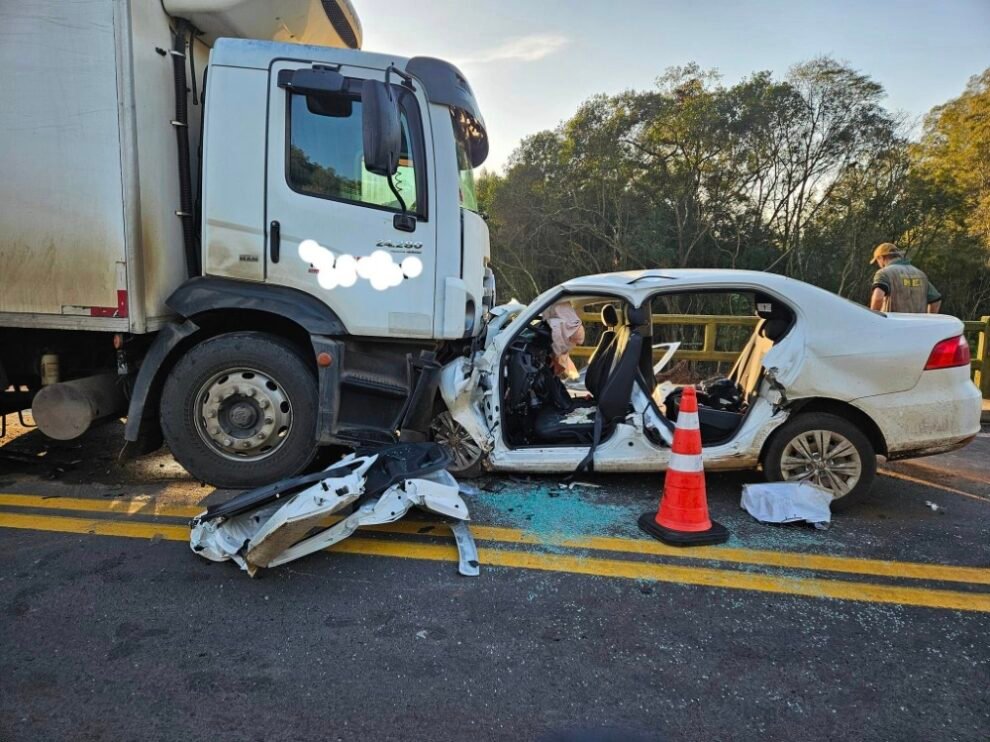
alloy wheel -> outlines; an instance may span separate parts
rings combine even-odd
[[[444,411],[435,418],[431,426],[432,439],[449,451],[453,459],[450,469],[454,471],[465,471],[479,462],[482,456],[482,450],[462,425],[455,420],[449,411]]]
[[[863,464],[858,449],[844,436],[831,430],[810,430],[796,435],[784,448],[780,463],[782,479],[789,481],[808,481],[832,493],[833,498],[843,497],[855,487],[862,476]]]

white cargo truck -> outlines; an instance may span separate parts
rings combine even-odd
[[[494,295],[487,227],[478,213],[472,173],[489,152],[484,122],[466,78],[446,61],[362,52],[362,29],[349,0],[0,0],[0,101],[0,413],[31,408],[42,432],[63,440],[83,434],[98,419],[125,415],[127,448],[137,454],[167,444],[179,462],[202,481],[239,488],[277,480],[306,468],[320,445],[383,442],[428,434],[441,363],[465,351],[479,332]]]

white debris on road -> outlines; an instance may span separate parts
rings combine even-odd
[[[260,568],[275,567],[327,548],[351,536],[361,527],[399,521],[414,506],[448,518],[458,548],[460,574],[471,576],[480,574],[477,550],[468,526],[469,514],[454,478],[433,459],[428,466],[413,467],[408,478],[397,476],[405,459],[380,460],[380,455],[389,456],[387,447],[381,454],[346,457],[318,475],[285,480],[285,494],[275,486],[245,493],[214,509],[208,510],[193,519],[190,543],[193,552],[213,561],[233,561],[252,576]],[[377,491],[365,491],[372,476],[376,475]],[[342,519],[336,515],[353,504],[354,511]],[[449,458],[439,462],[441,466],[449,462]]]
[[[807,482],[777,482],[773,483],[757,483],[744,485],[741,503],[741,507],[757,520],[764,523],[785,523],[805,521],[812,524],[829,523],[831,518],[830,505],[833,497],[829,491]]]

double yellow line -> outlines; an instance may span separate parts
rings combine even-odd
[[[990,586],[990,569],[960,566],[891,561],[725,547],[702,547],[683,551],[651,540],[593,536],[543,539],[517,529],[476,525],[471,528],[477,540],[494,544],[478,550],[484,565],[794,595],[969,611],[990,612],[990,593],[806,576],[795,576],[746,571],[734,568],[767,567],[809,572],[963,584],[971,586]],[[105,500],[0,494],[0,506],[124,516],[123,520],[0,511],[0,527],[109,536],[188,541],[189,527],[172,523],[153,523],[133,517],[142,516],[190,518],[202,511],[203,507],[160,503],[152,499]],[[353,537],[332,548],[334,552],[426,560],[455,561],[456,547],[421,541],[370,539]],[[451,538],[446,526],[418,521],[405,521],[365,530],[409,536]],[[584,551],[592,554],[555,554],[537,550],[518,548],[532,545]],[[598,555],[602,553],[675,559],[682,563],[658,562]],[[724,566],[691,563],[717,562]]]

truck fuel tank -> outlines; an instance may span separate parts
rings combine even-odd
[[[115,415],[125,415],[127,408],[127,402],[120,385],[121,381],[116,373],[106,373],[46,386],[39,391],[32,402],[32,414],[39,429],[46,435],[57,440],[70,440],[78,437],[87,431],[94,422]]]

